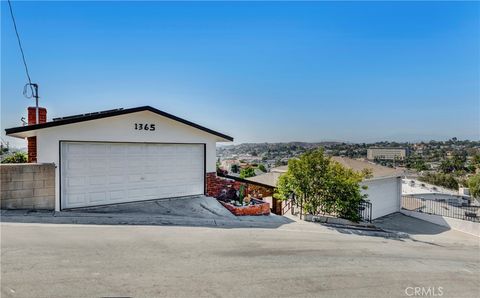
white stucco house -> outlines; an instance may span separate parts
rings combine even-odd
[[[41,163],[52,163],[56,165],[55,191],[56,195],[55,210],[59,210],[172,197],[190,196],[206,193],[207,174],[216,172],[216,142],[233,142],[231,137],[159,110],[149,106],[112,110],[58,118],[47,121],[45,108],[39,110],[39,123],[36,124],[35,108],[29,108],[29,125],[6,129],[6,135],[28,140],[29,161]]]
[[[403,171],[378,165],[367,161],[334,156],[332,159],[346,167],[358,171],[369,168],[372,172],[372,177],[363,181],[362,184],[369,188],[363,192],[368,195],[367,199],[372,205],[372,220],[395,212],[399,212],[401,207],[402,183],[402,179]],[[288,166],[282,166],[273,169],[268,173],[258,176],[248,178],[248,180],[273,186],[276,186],[279,177],[288,170]]]

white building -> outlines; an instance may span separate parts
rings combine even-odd
[[[405,148],[383,148],[375,147],[373,148],[368,148],[367,151],[367,159],[370,160],[378,159],[383,160],[402,160],[406,158],[407,154],[407,149]]]
[[[216,174],[216,143],[234,141],[231,137],[148,106],[134,108],[113,110],[60,118],[46,122],[46,110],[42,109],[39,119],[41,124],[35,124],[35,109],[29,109],[29,125],[6,129],[6,134],[13,137],[28,138],[29,159],[41,163],[54,163],[56,167],[55,184],[56,210],[165,198],[203,194],[207,192],[207,180]]]

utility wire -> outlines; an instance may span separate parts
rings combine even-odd
[[[26,74],[28,80],[28,84],[25,85],[23,93],[27,98],[31,98],[35,94],[32,85],[31,79],[28,68],[25,56],[20,37],[18,31],[15,18],[10,0],[8,0],[9,8],[14,27],[17,39],[21,54]],[[27,89],[27,85],[30,87],[31,91],[31,95],[28,95],[26,91]]]

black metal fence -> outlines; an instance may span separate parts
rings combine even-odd
[[[358,210],[358,214],[360,215],[361,221],[367,222],[371,222],[372,220],[372,206],[371,202],[366,201],[362,201],[359,205]]]
[[[443,201],[439,200],[434,200],[409,196],[402,196],[401,208],[405,210],[448,217],[464,220],[476,222],[480,222],[480,206],[464,206],[460,203]]]
[[[291,194],[290,198],[283,202],[282,213],[280,214],[284,214],[289,212],[293,215],[297,215],[302,207],[298,200],[296,194]],[[366,222],[372,222],[372,204],[367,201],[360,201],[358,208],[358,215],[360,216],[360,220]],[[324,205],[319,205],[314,215],[328,215],[338,217],[338,213],[327,211]]]

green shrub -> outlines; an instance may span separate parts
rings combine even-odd
[[[452,174],[448,173],[428,173],[418,178],[421,181],[426,182],[434,185],[441,186],[442,186],[449,189],[458,190],[458,182]]]
[[[480,174],[476,174],[469,178],[467,182],[471,196],[475,198],[480,198]]]
[[[255,171],[253,167],[247,167],[249,168],[242,169],[240,172],[240,178],[247,178],[255,176]]]
[[[259,164],[258,167],[258,169],[262,171],[263,172],[267,172],[267,171],[266,167],[262,164]]]
[[[6,157],[2,162],[3,163],[27,163],[28,159],[28,157],[27,153],[23,152],[16,152]]]
[[[320,209],[325,212],[337,214],[340,217],[355,221],[361,220],[358,211],[358,207],[361,201],[367,197],[361,193],[362,187],[360,183],[366,175],[372,174],[367,172],[363,173],[357,172],[347,168],[325,156],[323,149],[317,149],[301,155],[298,159],[291,159],[288,164],[288,168],[287,173],[281,176],[277,184],[277,191],[274,196],[280,199],[288,199],[293,192],[297,196],[297,201],[302,207],[304,212],[312,214],[317,214]]]

